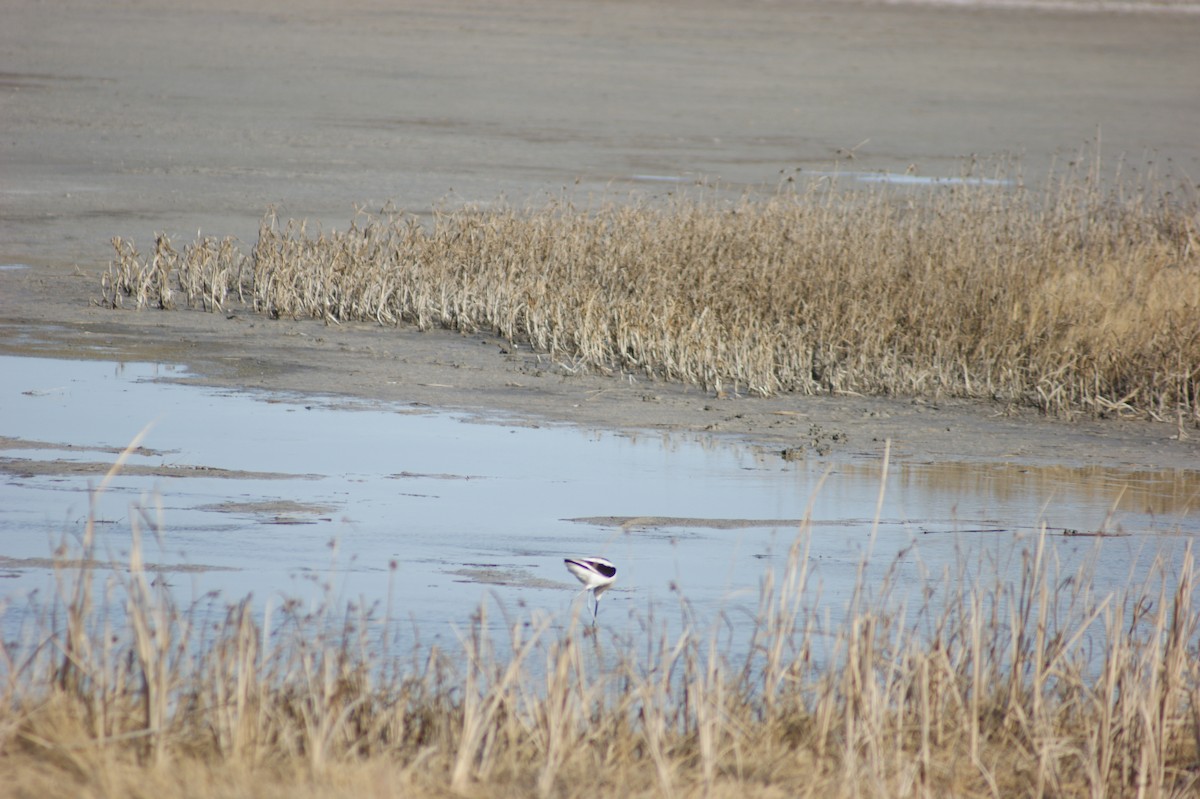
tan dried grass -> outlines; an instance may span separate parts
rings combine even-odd
[[[295,602],[258,617],[236,601],[216,624],[177,606],[162,581],[152,581],[140,557],[141,530],[155,528],[156,515],[142,507],[134,514],[130,560],[98,567],[91,538],[58,551],[59,602],[1,650],[0,794],[181,797],[272,796],[857,796],[1193,796],[1200,785],[1200,629],[1193,555],[1156,562],[1144,581],[1103,596],[1092,592],[1089,564],[1064,574],[1044,532],[1028,541],[1013,577],[977,561],[928,578],[922,607],[904,607],[893,575],[868,584],[865,561],[844,618],[832,624],[810,588],[807,524],[800,526],[783,570],[765,569],[749,649],[732,656],[727,647],[728,619],[707,630],[688,623],[675,635],[647,617],[643,641],[595,632],[575,619],[560,628],[543,617],[506,617],[500,641],[482,606],[461,638],[461,652],[415,651],[398,660],[388,644],[392,619],[352,605],[305,611]],[[92,601],[93,578],[108,574],[105,601]]]
[[[187,308],[200,308],[207,311],[223,310],[231,295],[236,295],[239,302],[245,302],[252,277],[249,259],[238,251],[236,239],[229,237],[220,240],[204,237],[185,247],[182,254],[175,250],[167,236],[160,234],[156,239],[154,255],[144,263],[132,242],[116,237],[111,240],[116,256],[102,277],[99,304],[113,309],[124,307],[127,301],[139,310],[148,307],[171,310],[176,307],[176,294],[182,294]]]
[[[727,204],[714,197],[676,198],[664,205],[624,204],[581,210],[565,203],[532,209],[464,209],[438,213],[428,227],[397,211],[360,215],[347,230],[311,233],[303,222],[265,219],[249,261],[228,244],[202,240],[178,254],[161,237],[154,257],[144,264],[129,244],[114,239],[118,255],[105,278],[103,302],[111,307],[132,296],[137,306],[174,304],[167,276],[177,270],[190,306],[198,296],[217,308],[233,290],[248,292],[257,311],[284,316],[493,331],[576,365],[764,395],[781,392],[984,397],[1035,406],[1051,413],[1131,413],[1169,420],[1200,418],[1200,208],[1191,194],[1183,203],[1156,183],[1131,192],[1100,190],[1093,176],[1073,174],[1050,182],[1042,192],[987,183],[862,191],[819,180],[803,191]]]

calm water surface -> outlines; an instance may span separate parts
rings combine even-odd
[[[215,590],[230,603],[251,594],[256,602],[341,600],[390,601],[392,614],[413,621],[426,641],[453,636],[485,598],[512,613],[540,610],[566,619],[579,588],[561,565],[564,555],[606,555],[620,566],[619,583],[604,597],[599,620],[611,627],[636,629],[650,611],[671,618],[683,596],[699,619],[753,609],[764,573],[782,568],[801,519],[809,514],[810,602],[833,618],[844,607],[865,557],[869,584],[881,585],[892,575],[900,602],[926,578],[965,562],[1011,575],[1043,525],[1050,531],[1049,549],[1067,571],[1091,557],[1097,591],[1141,579],[1155,554],[1176,560],[1200,529],[1200,477],[1194,472],[1135,473],[997,464],[889,462],[877,526],[876,509],[883,472],[883,447],[854,455],[786,462],[776,452],[712,437],[602,432],[327,398],[216,390],[189,384],[187,371],[170,365],[0,357],[0,436],[13,440],[0,453],[0,586],[9,628],[53,592],[53,574],[44,561],[58,544],[81,536],[99,477],[44,462],[107,463],[147,425],[153,422],[131,467],[196,467],[183,476],[121,474],[93,501],[101,557],[121,561],[129,552],[131,523],[142,514],[161,525],[161,537],[146,533],[145,560],[169,568],[163,573],[183,602]]]

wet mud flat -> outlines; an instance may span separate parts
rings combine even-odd
[[[186,365],[190,381],[220,387],[346,398],[609,429],[694,432],[745,439],[799,455],[872,455],[887,439],[902,458],[1186,470],[1200,464],[1200,434],[1174,425],[1083,419],[1064,423],[1002,404],[933,398],[884,400],[853,396],[722,398],[625,374],[582,374],[493,336],[256,317],[238,308],[222,313],[112,312],[93,305],[117,234],[148,249],[159,231],[181,242],[195,235],[236,236],[248,246],[266,209],[316,225],[344,227],[357,205],[376,210],[388,202],[428,220],[438,209],[492,203],[593,202],[665,198],[696,183],[768,195],[783,181],[835,173],[857,180],[955,184],[966,161],[1015,157],[1025,182],[1040,181],[1049,165],[1074,160],[1086,144],[1099,144],[1098,161],[1200,174],[1200,113],[1191,76],[1200,72],[1200,15],[1155,8],[1153,13],[1112,12],[1092,3],[1031,3],[1021,9],[873,3],[688,4],[633,4],[619,17],[594,4],[534,2],[514,8],[461,0],[387,8],[357,0],[333,12],[319,3],[240,5],[220,1],[197,10],[156,2],[135,9],[97,9],[74,0],[55,9],[24,0],[8,9],[0,40],[19,66],[3,80],[9,109],[0,126],[11,147],[0,192],[0,353]],[[179,52],[207,52],[219,41],[221,57],[178,59]]]

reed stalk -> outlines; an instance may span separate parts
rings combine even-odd
[[[230,240],[201,239],[177,252],[163,235],[148,260],[121,238],[112,240],[117,254],[101,281],[102,305],[172,308],[181,294],[187,306],[222,310],[237,297],[268,316],[494,332],[579,367],[769,396],[782,392],[990,398],[1058,414],[1135,415],[1181,424],[1200,422],[1200,205],[1190,188],[1177,192],[1153,176],[1104,188],[1095,165],[1050,175],[1042,189],[984,181],[911,189],[883,187],[867,190],[823,178],[801,189],[729,202],[720,194],[681,195],[664,203],[636,202],[579,209],[565,202],[524,209],[502,206],[438,211],[428,223],[390,208],[356,217],[345,231],[312,231],[305,222],[266,216],[248,257]]]
[[[675,632],[647,612],[637,633],[618,634],[547,616],[509,616],[498,602],[482,604],[453,651],[381,648],[390,614],[361,603],[327,601],[307,613],[297,600],[258,613],[242,598],[212,615],[181,607],[143,555],[143,532],[170,535],[144,503],[135,505],[127,558],[100,560],[90,531],[55,551],[57,590],[50,612],[30,608],[28,633],[4,640],[0,731],[0,785],[17,795],[61,794],[63,784],[82,795],[309,795],[622,796],[1192,796],[1200,786],[1200,618],[1193,550],[1160,555],[1144,575],[1103,596],[1090,586],[1100,555],[1067,572],[1046,529],[1019,544],[1015,575],[999,564],[961,562],[909,592],[897,591],[894,568],[874,582],[861,577],[851,598],[838,609],[823,601],[810,573],[808,522],[799,527],[781,571],[765,566],[750,630],[735,607],[707,622],[681,597],[682,625]],[[728,646],[733,614],[748,635],[749,651]],[[491,622],[494,603],[503,624]]]

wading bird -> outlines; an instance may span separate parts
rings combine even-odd
[[[585,587],[583,591],[589,593],[594,602],[592,609],[594,626],[598,610],[598,606],[602,593],[615,583],[617,569],[608,559],[601,557],[588,557],[586,558],[565,558],[564,563],[566,567]]]

